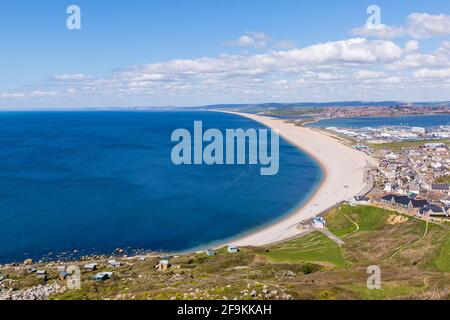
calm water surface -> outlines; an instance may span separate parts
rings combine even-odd
[[[250,120],[227,114],[195,112],[4,112],[0,116],[0,262],[19,261],[27,258],[56,257],[79,249],[78,255],[96,253],[111,253],[117,247],[137,249],[178,251],[233,237],[278,219],[307,199],[321,180],[320,168],[313,160],[286,142],[281,143],[280,173],[276,176],[260,176],[259,167],[245,165],[225,166],[174,166],[170,157],[174,143],[170,142],[171,132],[178,128],[188,128],[191,132],[194,120],[202,120],[205,128],[233,129],[238,128],[262,128],[259,124]]]

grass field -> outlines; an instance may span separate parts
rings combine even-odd
[[[446,176],[441,177],[435,180],[437,181],[434,182],[439,183],[443,183],[441,184],[450,183],[450,175],[446,175]]]
[[[288,263],[309,262],[337,266],[345,266],[345,261],[342,255],[340,247],[334,242],[324,235],[315,231],[314,233],[310,234],[299,239],[284,243],[270,248],[269,252],[262,254],[272,262],[279,263]]]
[[[380,144],[371,144],[371,146],[375,149],[379,149],[388,148],[394,151],[398,151],[402,149],[403,148],[412,148],[421,146],[430,143],[439,143],[450,144],[450,140],[448,139],[443,139],[439,140],[432,140],[412,141],[408,141],[396,142]]]
[[[403,297],[407,297],[411,295],[419,292],[423,290],[424,288],[420,286],[412,286],[405,281],[403,282],[389,282],[385,283],[382,286],[381,290],[371,290],[366,287],[368,286],[360,285],[347,285],[343,287],[347,289],[357,293],[362,299],[367,300],[379,300],[396,298]]]
[[[357,231],[357,226],[352,222],[351,218],[342,212],[342,207],[331,210],[331,211],[327,216],[327,228],[334,234],[339,237],[343,237]]]
[[[448,239],[445,243],[440,252],[439,256],[435,261],[436,266],[441,270],[445,272],[450,272],[450,239]]]

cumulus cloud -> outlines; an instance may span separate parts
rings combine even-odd
[[[358,72],[353,73],[353,77],[357,79],[375,79],[380,78],[385,76],[385,73],[381,71],[362,70],[356,71]]]
[[[74,82],[88,80],[92,79],[92,77],[82,74],[64,74],[60,75],[56,75],[51,78],[56,81],[69,82]]]
[[[408,44],[406,45],[405,52],[404,56],[400,59],[386,65],[387,69],[395,70],[408,69],[415,69],[427,67],[445,67],[450,66],[450,50],[446,46],[446,41],[436,51],[429,53],[425,54],[411,51],[411,46],[408,50]],[[413,44],[413,49],[415,46]]]
[[[446,69],[422,69],[414,72],[414,77],[420,79],[435,79],[446,78],[450,78],[450,68]]]
[[[0,98],[4,99],[13,98],[21,98],[25,97],[25,94],[23,93],[0,93]]]
[[[408,17],[405,26],[390,26],[382,24],[371,27],[365,26],[367,25],[352,30],[352,34],[359,36],[380,38],[383,39],[392,39],[406,36],[415,39],[420,39],[433,37],[450,35],[450,15],[446,15],[442,14],[438,15],[433,15],[425,13],[411,13]]]
[[[405,51],[406,53],[410,53],[418,51],[420,48],[419,42],[415,40],[410,40],[412,41],[408,41],[405,46]]]
[[[261,49],[267,47],[270,41],[272,40],[271,37],[266,34],[262,32],[253,32],[249,31],[245,33],[247,34],[241,36],[237,39],[228,43],[231,45],[243,47],[249,47],[257,49]]]
[[[341,41],[322,43],[304,48],[284,51],[278,51],[255,55],[224,55],[214,58],[206,58],[179,60],[175,60],[138,66],[123,70],[115,76],[134,82],[165,79],[175,81],[183,80],[189,78],[218,76],[222,78],[230,76],[262,76],[274,72],[295,73],[296,70],[300,72],[310,68],[317,68],[328,65],[338,65],[342,63],[357,64],[392,61],[402,56],[402,48],[390,41],[378,40],[372,41],[361,38],[355,38]]]
[[[286,50],[295,48],[296,45],[295,44],[293,41],[283,40],[282,40],[274,43],[274,48],[277,49],[282,50]]]
[[[54,97],[58,95],[58,93],[54,91],[48,91],[34,90],[36,91],[32,91],[30,94],[31,97]]]
[[[411,13],[408,18],[408,27],[407,32],[410,37],[418,39],[432,37],[437,36],[441,36],[450,35],[450,15],[446,15],[442,14],[438,15],[432,15],[425,13]]]
[[[352,30],[352,34],[357,36],[372,37],[384,39],[392,39],[400,37],[405,35],[405,31],[403,27],[390,26],[382,24],[376,25],[370,28],[366,26],[366,25]]]

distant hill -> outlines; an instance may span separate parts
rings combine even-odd
[[[197,109],[236,109],[249,111],[254,110],[281,109],[308,108],[333,107],[361,107],[368,106],[372,107],[376,106],[385,107],[413,107],[417,106],[440,107],[446,107],[450,106],[450,101],[434,102],[413,102],[391,101],[341,101],[339,102],[326,102],[322,103],[312,102],[284,103],[274,103],[252,104],[224,104],[210,105],[195,107]]]

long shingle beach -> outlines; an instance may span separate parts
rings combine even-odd
[[[238,246],[255,246],[268,244],[286,240],[299,235],[298,224],[324,212],[338,204],[351,199],[367,188],[366,174],[369,167],[376,165],[376,161],[366,154],[343,144],[336,139],[313,129],[297,126],[284,120],[271,118],[258,115],[233,112],[227,112],[251,119],[273,129],[278,129],[282,137],[314,158],[321,166],[324,172],[324,177],[322,183],[310,199],[303,205],[295,210],[287,217],[278,221],[273,224],[250,233],[233,241]]]

